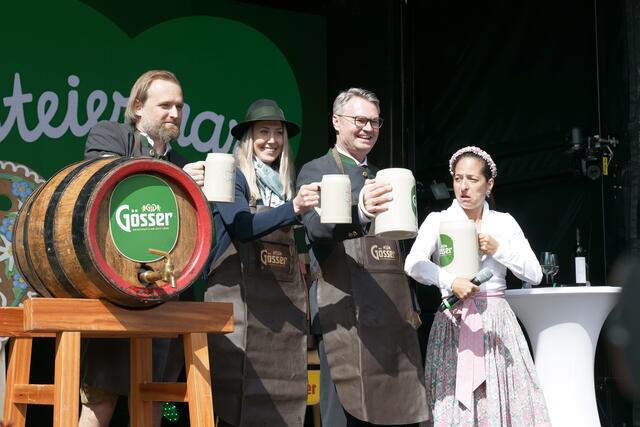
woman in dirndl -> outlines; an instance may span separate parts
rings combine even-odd
[[[535,368],[523,333],[512,310],[504,297],[507,268],[519,279],[537,285],[542,277],[541,267],[516,220],[511,215],[490,209],[489,202],[497,173],[497,167],[489,154],[477,147],[470,146],[458,150],[451,158],[449,164],[456,198],[447,210],[430,213],[421,226],[417,238],[405,263],[405,271],[418,282],[439,287],[444,298],[453,294],[460,299],[451,309],[436,313],[429,337],[425,368],[427,399],[432,411],[432,426],[550,426],[544,397],[538,382]],[[439,267],[439,234],[440,222],[469,219],[475,222],[478,233],[478,246],[481,253],[480,268],[489,268],[494,276],[479,286],[464,278],[458,277]]]

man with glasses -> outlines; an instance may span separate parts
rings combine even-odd
[[[313,283],[310,295],[313,333],[318,336],[321,367],[321,415],[323,426],[411,425],[427,420],[429,416],[425,394],[423,370],[409,285],[403,270],[403,261],[397,241],[376,238],[371,221],[376,214],[387,210],[386,203],[391,200],[391,186],[374,182],[377,168],[368,163],[367,156],[376,143],[383,120],[380,116],[379,101],[375,93],[359,88],[352,88],[340,93],[334,101],[332,122],[336,135],[336,144],[327,154],[304,165],[299,174],[296,186],[320,182],[324,174],[347,174],[351,180],[352,220],[350,224],[322,224],[316,210],[310,210],[302,216],[309,248]],[[385,258],[376,256],[378,247],[385,250]]]

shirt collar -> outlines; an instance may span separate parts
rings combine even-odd
[[[357,166],[366,167],[368,166],[367,159],[367,157],[361,162],[356,159],[351,155],[336,144],[335,147],[338,152],[342,155],[347,157],[354,161],[354,162]]]
[[[454,199],[448,211],[452,212],[457,216],[464,217],[462,218],[468,219],[468,218],[464,210],[460,205],[456,199]],[[484,203],[482,215],[482,224],[484,224],[486,220],[489,215],[490,209],[486,200]]]
[[[153,139],[146,133],[142,131],[139,131],[139,133],[145,137],[151,146],[152,148],[155,145]],[[158,155],[166,156],[167,155],[171,149],[171,147],[169,143],[165,145],[165,152],[161,154],[159,152]]]

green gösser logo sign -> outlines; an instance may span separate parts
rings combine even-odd
[[[179,230],[179,216],[177,203],[175,195],[170,186],[164,180],[152,175],[138,174],[126,178],[115,187],[110,199],[109,208],[111,237],[117,250],[128,259],[139,262],[151,262],[162,258],[148,252],[149,247],[169,253],[174,247],[177,241]]]
[[[453,241],[450,236],[444,234],[440,234],[440,245],[439,252],[440,266],[444,267],[452,263],[454,259],[454,248]]]

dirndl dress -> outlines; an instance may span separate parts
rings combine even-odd
[[[426,424],[438,427],[447,426],[506,426],[515,427],[550,426],[545,400],[537,379],[535,367],[525,338],[514,313],[501,292],[496,295],[480,292],[467,300],[456,303],[450,312],[437,312],[430,333],[426,356],[425,369],[427,400],[432,412],[432,420]],[[468,318],[473,310],[481,321],[483,337],[478,340],[485,350],[475,354],[484,354],[484,364],[480,358],[480,366],[484,365],[484,381],[473,389],[469,388],[468,409],[456,396],[457,381],[461,384],[458,391],[464,393],[461,389],[465,382],[457,374],[470,375],[466,366],[461,368],[465,371],[458,373],[460,335],[469,332]],[[464,342],[461,349],[469,348]],[[474,362],[478,363],[478,358],[474,357]],[[466,335],[463,340],[469,340]]]

